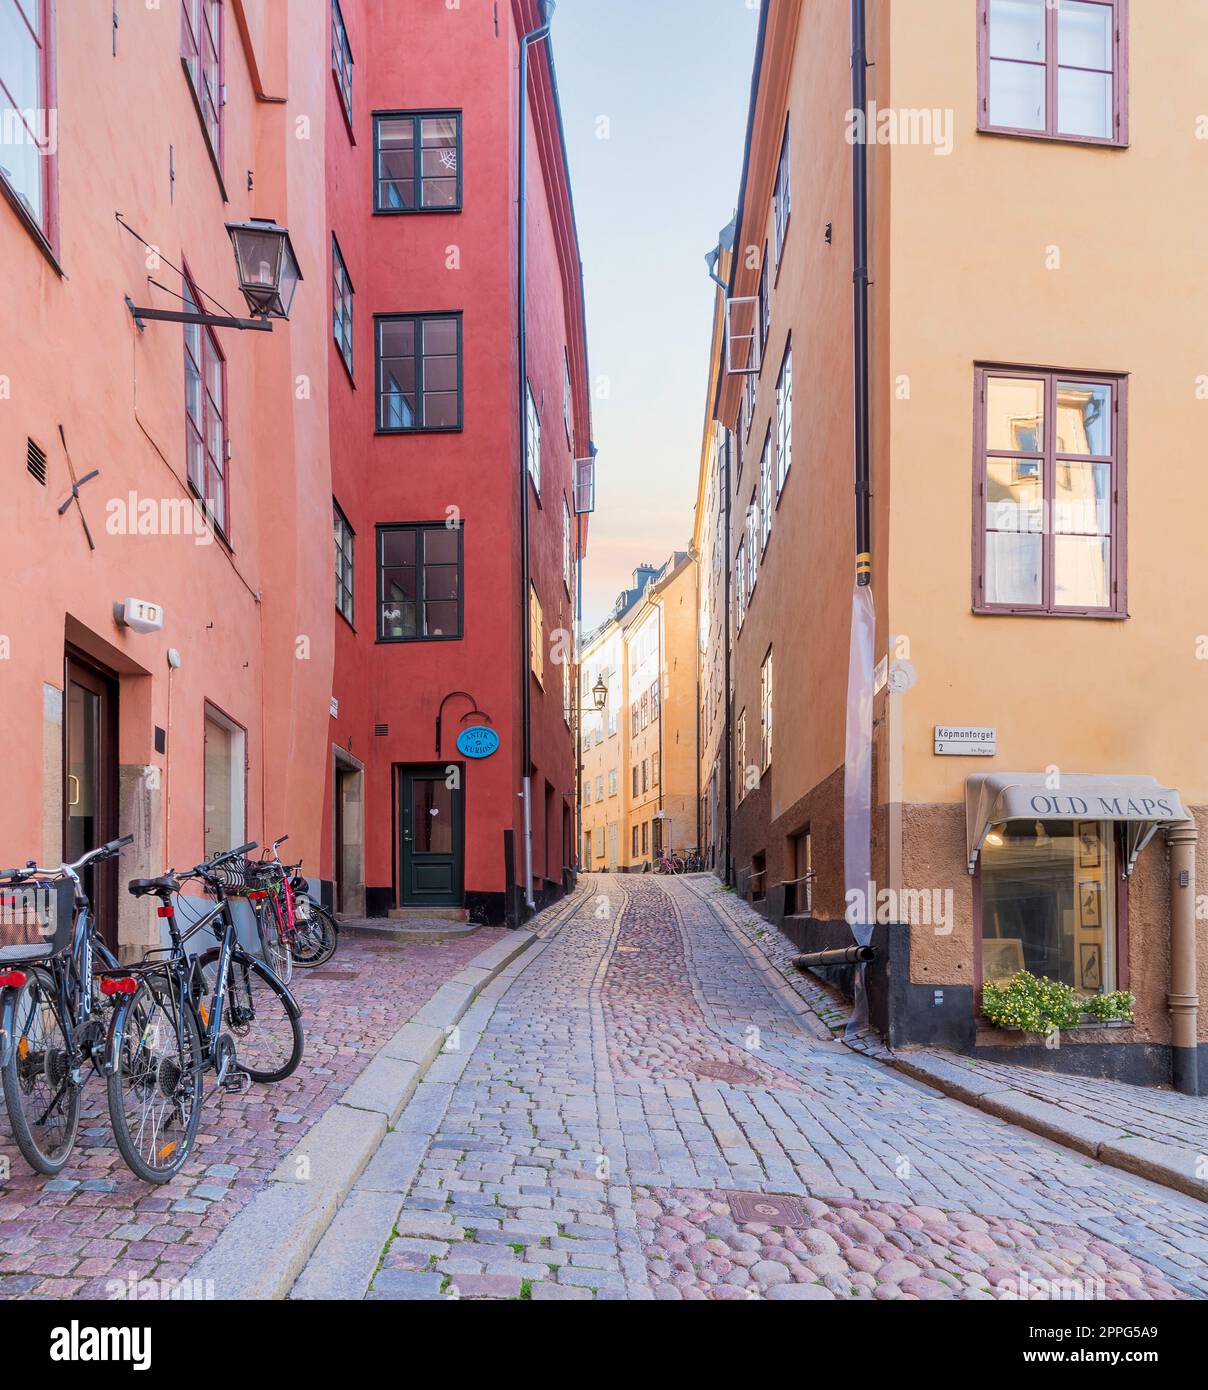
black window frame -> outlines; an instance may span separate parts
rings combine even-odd
[[[338,0],[331,0],[331,69],[350,140],[356,144],[353,129],[353,72],[355,62],[345,20]],[[342,69],[341,56],[347,60],[347,81]]]
[[[463,110],[459,108],[432,108],[423,109],[381,110],[372,112],[372,184],[373,214],[383,216],[460,213],[463,209],[464,139]],[[415,206],[407,208],[383,207],[380,196],[381,177],[379,173],[380,125],[383,120],[412,120],[414,129],[412,149],[420,149],[421,120],[434,118],[452,119],[456,122],[457,180],[456,204],[425,206],[422,201],[424,179],[421,160],[415,161],[412,175]]]
[[[333,528],[337,533],[333,536],[337,560],[336,571],[335,608],[355,632],[355,547],[356,534],[338,502],[333,496]],[[342,557],[347,561],[348,583],[344,581],[339,562]],[[348,544],[343,544],[337,532],[342,525]],[[341,603],[342,593],[347,593],[347,612]]]
[[[375,435],[399,435],[458,432],[464,430],[464,344],[462,311],[441,310],[425,312],[384,312],[374,314],[374,379]],[[415,396],[421,415],[423,409],[422,344],[422,324],[435,320],[454,320],[457,328],[457,420],[456,424],[430,425],[420,423],[409,425],[383,425],[383,395],[381,377],[381,327],[383,323],[411,321],[416,327],[416,377]]]
[[[354,338],[355,330],[355,312],[354,307],[355,289],[334,230],[332,236],[332,282],[333,304],[332,316],[333,338],[339,355],[351,380],[355,380],[354,366],[355,356]],[[337,316],[339,312],[338,281],[341,274],[347,289],[347,318],[348,334],[347,353],[336,331]]]
[[[442,521],[378,523],[375,529],[376,608],[375,623],[375,639],[378,644],[406,644],[465,640],[465,595],[464,522],[452,528]],[[425,600],[423,593],[423,573],[427,564],[421,557],[422,534],[430,531],[455,531],[458,539],[457,569],[458,573],[458,607],[457,632],[430,636],[419,632]],[[382,612],[384,603],[383,590],[383,541],[386,534],[409,531],[417,533],[416,552],[417,583],[416,590],[416,634],[412,636],[385,636]]]

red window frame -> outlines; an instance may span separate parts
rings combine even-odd
[[[221,181],[224,149],[224,90],[225,74],[224,51],[225,11],[223,0],[181,0],[181,60],[188,79],[209,152]],[[206,56],[206,43],[212,57]],[[211,24],[211,16],[217,24]]]
[[[1058,368],[979,363],[975,370],[973,457],[973,523],[972,606],[974,613],[1120,619],[1127,618],[1127,374],[1116,372],[1066,371]],[[987,532],[985,483],[988,458],[1026,458],[1040,463],[1042,470],[1043,522],[1042,539],[1042,601],[1036,605],[992,603],[985,601],[986,536]],[[1063,461],[1108,463],[1112,468],[1109,513],[1111,603],[1103,607],[1057,605],[1054,595],[1054,508],[1056,469]],[[986,383],[989,378],[1042,379],[1045,384],[1045,431],[1039,449],[997,450],[988,449]],[[1057,381],[1106,385],[1112,388],[1111,452],[1107,455],[1067,453],[1056,449],[1056,391]]]
[[[1129,142],[1128,117],[1129,0],[1084,0],[1088,3],[1100,4],[1113,11],[1113,133],[1106,138],[1058,131],[1058,82],[1059,64],[1058,37],[1059,11],[1057,4],[1045,6],[1046,39],[1045,68],[1046,124],[1043,131],[995,124],[990,121],[989,102],[990,58],[989,23],[991,0],[978,0],[978,127],[981,132],[1003,134],[1035,139],[1126,148]]]
[[[229,534],[230,497],[227,371],[226,362],[212,327],[185,323],[184,328],[185,410],[185,445],[186,475],[189,485],[201,501],[214,524],[224,537]],[[186,264],[183,295],[186,309],[198,310],[202,305],[202,298]],[[190,406],[190,385],[193,378],[197,380],[199,419]],[[218,426],[219,458],[215,460],[212,448],[214,423]],[[215,508],[214,477],[221,485],[221,505]],[[221,398],[216,403],[211,386],[216,380]],[[201,464],[200,472],[193,462],[198,456]]]
[[[35,213],[21,192],[0,172],[0,189],[44,252],[56,266],[59,247],[59,225],[57,139],[57,92],[55,66],[56,0],[0,0],[0,4],[8,6],[16,13],[17,21],[28,29],[38,54],[38,94],[43,120],[41,132],[29,128],[17,99],[0,81],[0,104],[15,112],[27,136],[41,152],[39,158],[41,209],[40,215]],[[56,130],[52,136],[50,124],[53,117]]]

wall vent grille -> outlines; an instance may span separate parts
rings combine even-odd
[[[27,441],[27,469],[29,473],[39,483],[45,487],[47,480],[47,459],[45,451],[30,437]]]

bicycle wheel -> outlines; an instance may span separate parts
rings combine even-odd
[[[672,856],[670,863],[670,872],[673,874],[683,874],[685,871],[685,862],[680,856]]]
[[[258,904],[255,914],[262,955],[265,961],[283,983],[289,984],[293,972],[293,956],[286,939],[278,909],[270,899]]]
[[[203,1074],[203,1056],[198,1022],[191,1004],[186,1003],[181,1017],[179,999],[163,979],[144,979],[128,1005],[118,1010],[111,1026],[110,1057],[116,1062],[106,1079],[110,1117],[119,1153],[136,1176],[149,1183],[163,1184],[181,1169],[191,1153],[200,1120]]]
[[[334,919],[327,909],[310,902],[307,917],[296,917],[295,939],[291,948],[294,959],[299,966],[310,968],[324,964],[332,958],[338,945],[338,933]]]
[[[254,957],[239,949],[231,954],[224,1009],[224,1024],[234,1040],[238,1065],[256,1081],[269,1082],[284,1079],[296,1069],[303,1055],[304,1041],[299,1009],[290,992]],[[198,961],[205,977],[207,998],[213,998],[220,948],[210,948]]]
[[[26,982],[15,990],[7,1016],[11,1044],[3,1071],[3,1093],[16,1144],[31,1167],[42,1174],[53,1175],[61,1171],[72,1152],[79,1124],[82,1086],[72,1081],[70,1074],[70,1050],[57,1005],[57,988],[50,972],[36,966],[26,968]]]

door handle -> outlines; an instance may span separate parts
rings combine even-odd
[[[80,781],[78,777],[69,773],[67,779],[69,786],[68,806],[76,806],[80,804]]]

